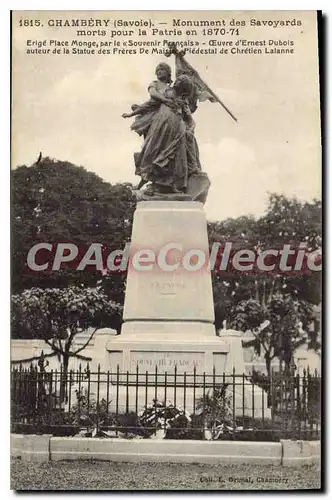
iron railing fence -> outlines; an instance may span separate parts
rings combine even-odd
[[[179,371],[176,366],[172,372],[163,372],[156,366],[153,372],[141,371],[138,366],[134,372],[121,371],[119,366],[104,373],[99,368],[92,372],[89,367],[69,371],[59,370],[46,371],[31,365],[29,369],[20,367],[11,369],[11,403],[13,432],[48,433],[59,435],[75,435],[79,433],[88,435],[107,436],[147,437],[162,432],[168,437],[194,439],[238,439],[245,440],[320,439],[320,409],[321,377],[315,372],[305,371],[300,376],[293,371],[272,373],[270,377],[259,380],[245,374],[213,373]]]

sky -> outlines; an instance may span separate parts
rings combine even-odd
[[[251,18],[263,20],[301,19],[302,27],[244,27],[239,38],[251,40],[294,40],[295,54],[281,55],[207,55],[186,54],[186,58],[239,120],[236,124],[218,103],[202,102],[194,116],[202,166],[210,177],[211,187],[205,209],[207,218],[217,220],[251,214],[258,216],[267,208],[268,192],[276,192],[306,200],[320,197],[321,176],[320,127],[316,19],[314,12],[202,12],[176,12],[177,19],[226,19],[228,23],[233,18],[249,22]],[[138,182],[139,178],[134,175],[133,153],[140,150],[142,140],[130,129],[131,119],[122,119],[121,114],[130,110],[130,104],[146,101],[148,84],[155,78],[154,71],[157,64],[163,60],[174,66],[174,57],[168,59],[162,55],[91,56],[87,55],[26,55],[26,41],[48,39],[71,40],[76,32],[76,28],[53,28],[47,26],[47,20],[80,18],[113,19],[120,16],[113,12],[44,12],[29,12],[28,17],[41,19],[44,26],[39,28],[18,28],[18,21],[23,16],[15,12],[13,24],[12,123],[12,167],[34,164],[40,152],[47,156],[81,165],[110,182]],[[121,12],[121,19],[152,18],[155,23],[166,22],[170,28],[176,13],[152,12]],[[157,39],[186,40],[186,36],[161,36]]]

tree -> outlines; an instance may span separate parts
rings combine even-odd
[[[321,249],[322,243],[322,204],[318,199],[311,202],[302,202],[295,198],[288,198],[283,195],[271,194],[269,200],[269,205],[266,214],[257,221],[257,232],[260,237],[260,245],[261,251],[271,247],[278,250],[288,243],[293,248],[298,248],[300,244],[305,244],[305,251],[310,252]],[[262,281],[261,292],[267,297],[271,294],[276,292],[288,294],[299,300],[303,300],[316,305],[321,302],[321,272],[304,273],[300,272],[295,275],[283,274],[275,275],[267,283],[266,279]]]
[[[227,242],[232,243],[234,252],[241,249],[252,250],[256,254],[267,249],[279,250],[286,244],[297,249],[301,243],[306,245],[305,251],[309,252],[321,248],[321,202],[317,200],[303,203],[295,198],[289,199],[282,195],[271,194],[267,211],[263,216],[257,219],[251,216],[244,216],[219,222],[209,222],[208,227],[210,246],[215,242],[220,243],[222,247]],[[213,285],[215,293],[215,303],[218,309],[219,293],[232,298],[232,303],[252,298],[258,301],[263,305],[268,303],[272,295],[276,293],[289,294],[299,300],[305,300],[313,304],[319,304],[321,300],[321,273],[317,272],[306,273],[300,272],[294,275],[278,272],[266,274],[254,274],[244,271],[236,272],[232,269],[232,273],[213,272]]]
[[[130,184],[111,184],[104,181],[95,174],[65,161],[58,161],[47,157],[30,167],[21,166],[12,171],[12,289],[16,294],[30,287],[45,288],[55,287],[60,288],[82,284],[89,287],[95,286],[100,278],[100,272],[89,269],[84,272],[76,271],[69,268],[54,272],[31,272],[27,265],[27,255],[32,246],[40,242],[55,244],[62,242],[70,242],[85,250],[91,243],[101,243],[107,251],[122,249],[131,238],[132,222],[136,201],[132,193]],[[123,301],[125,278],[122,274],[109,277],[107,281],[107,291],[111,299],[117,302]]]
[[[112,321],[117,321],[123,308],[118,304],[109,300],[105,293],[99,288],[90,288],[73,286],[64,289],[54,288],[48,289],[32,288],[12,296],[12,332],[14,337],[42,338],[53,351],[44,357],[58,356],[63,368],[63,377],[61,382],[60,399],[63,399],[66,384],[69,361],[70,357],[88,360],[82,353],[91,341],[96,330],[103,326],[112,326]],[[77,347],[74,342],[76,334],[93,326],[91,334],[83,346]]]
[[[240,302],[235,305],[232,312],[233,316],[233,321],[231,327],[244,332],[250,330],[255,338],[246,342],[245,347],[253,347],[259,356],[263,354],[265,362],[268,378],[271,374],[271,364],[274,358],[278,358],[285,363],[286,368],[289,368],[293,360],[293,355],[297,348],[308,342],[310,334],[309,327],[315,319],[314,307],[305,301],[297,301],[289,294],[285,294],[277,293],[272,296],[268,304],[264,307],[257,301],[252,299]]]
[[[245,271],[228,273],[221,273],[217,271],[212,274],[216,322],[217,329],[226,321],[228,327],[232,327],[242,331],[251,330],[257,338],[246,345],[253,345],[259,356],[263,351],[268,373],[274,357],[280,357],[289,366],[291,357],[297,347],[307,342],[313,347],[318,348],[316,340],[318,332],[314,308],[321,302],[321,276],[318,271],[307,274],[300,272],[294,275],[279,272],[260,274],[254,274]],[[280,250],[286,243],[297,249],[300,243],[305,243],[308,253],[321,247],[321,203],[315,199],[312,203],[303,203],[296,199],[289,199],[282,195],[271,194],[267,213],[258,219],[250,216],[209,223],[208,227],[210,243],[219,242],[222,246],[227,242],[232,242],[234,251],[241,249],[252,250],[256,253],[271,248]],[[269,328],[258,330],[263,321],[269,321]],[[313,331],[310,326],[315,322],[316,327]]]
[[[220,328],[225,320],[228,326],[233,317],[231,312],[235,303],[246,299],[250,299],[254,294],[254,278],[250,273],[229,271],[224,272],[220,272],[218,268],[221,261],[217,260],[216,267],[212,273],[212,279],[215,313],[215,319],[216,329]],[[229,218],[223,221],[215,222],[208,222],[208,230],[210,247],[215,243],[219,243],[222,249],[227,242],[232,244],[232,249],[234,252],[243,249],[256,251],[257,243],[259,240],[257,233],[257,220],[252,216],[243,216],[235,219]]]

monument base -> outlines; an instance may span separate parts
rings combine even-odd
[[[122,334],[106,342],[106,365],[119,411],[140,411],[146,405],[151,405],[156,398],[162,402],[170,399],[173,404],[180,404],[193,414],[198,398],[224,385],[232,401],[232,408],[237,416],[260,414],[264,398],[261,391],[251,392],[249,380],[244,377],[245,369],[241,337],[239,332],[225,331],[222,336],[217,337],[214,325],[214,312],[207,226],[202,202],[168,199],[162,200],[141,201],[137,205],[134,218],[130,251],[131,256],[127,279]],[[192,176],[190,188],[195,199],[208,189],[209,181],[205,175]],[[140,255],[141,265],[137,265],[138,258],[134,256]]]
[[[147,321],[147,329],[144,334],[135,335],[133,325],[128,324],[124,334],[113,338],[106,343],[108,365],[111,369],[110,381],[114,386],[120,412],[133,411],[140,411],[147,405],[152,404],[154,399],[185,407],[190,414],[194,412],[198,399],[209,393],[211,397],[213,389],[226,385],[226,393],[229,398],[236,417],[270,418],[271,412],[267,406],[267,397],[262,389],[251,384],[250,379],[245,373],[245,369],[241,333],[233,330],[224,330],[219,338],[215,335],[209,325],[201,326],[202,332],[195,335],[190,334],[190,325],[183,329],[181,325],[173,324],[173,332],[160,334],[157,321],[154,326],[158,332],[158,343],[151,324]],[[175,329],[180,326],[181,330],[176,334]]]
[[[179,375],[185,372],[196,373],[200,375],[207,373],[212,374],[213,368],[220,373],[225,372],[226,362],[226,357],[229,351],[229,345],[216,336],[204,335],[184,335],[180,329],[178,333],[158,334],[158,336],[151,333],[146,333],[140,336],[122,335],[108,342],[106,348],[109,355],[109,365],[113,367],[119,365],[119,369],[123,372],[127,371],[135,373],[138,367],[140,372],[150,371],[155,372],[156,369],[163,372],[166,371],[172,374],[176,370]]]

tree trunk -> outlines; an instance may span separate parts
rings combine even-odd
[[[69,358],[69,354],[67,353],[63,353],[63,367],[61,375],[60,386],[60,405],[62,406],[65,402],[67,394],[67,382],[68,372]]]
[[[262,286],[263,289],[262,294],[261,304],[264,309],[265,309],[266,305],[266,283],[264,279]]]
[[[271,374],[271,359],[269,355],[267,354],[265,357],[266,366],[267,374],[268,378],[270,378]]]
[[[268,406],[270,407],[272,402],[271,387],[271,362],[272,360],[269,352],[266,352],[265,355],[265,360],[268,380],[267,393]]]

